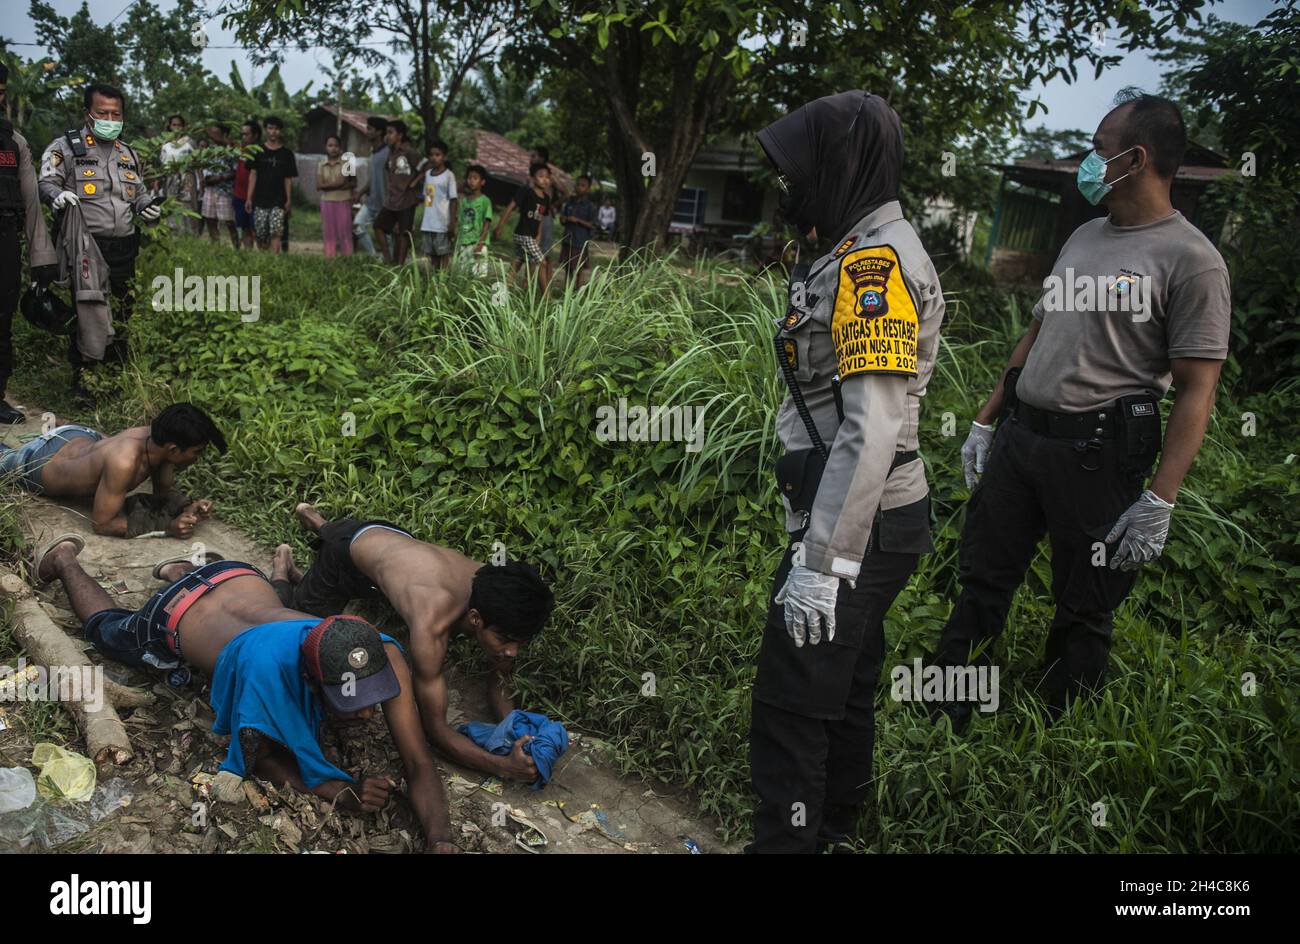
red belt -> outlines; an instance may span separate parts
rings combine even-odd
[[[251,568],[233,568],[216,574],[206,582],[180,592],[163,607],[167,617],[165,628],[173,634],[186,612],[203,596],[216,585],[233,578],[243,576],[262,576],[258,571]]]

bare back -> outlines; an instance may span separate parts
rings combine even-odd
[[[185,660],[210,676],[222,649],[233,639],[252,627],[277,621],[318,618],[305,613],[285,608],[275,591],[267,581],[255,574],[228,579],[203,595],[182,617],[179,625],[180,643]]]
[[[86,438],[74,438],[61,448],[44,466],[41,473],[41,484],[46,494],[52,497],[94,497],[102,481],[107,478],[126,493],[144,483],[152,474],[147,459],[146,446],[151,432],[148,426],[130,428],[97,441]]]
[[[423,542],[396,532],[376,528],[359,535],[351,546],[352,560],[361,571],[370,578],[394,607],[412,632],[445,632],[467,607],[474,573],[483,565],[452,549]]]

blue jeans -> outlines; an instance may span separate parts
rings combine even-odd
[[[15,478],[37,495],[44,491],[41,479],[42,468],[69,442],[75,439],[88,438],[97,441],[104,439],[102,434],[90,428],[73,424],[68,424],[57,428],[32,440],[20,447],[12,448],[0,445],[0,478]]]
[[[227,570],[251,570],[262,573],[250,564],[238,561],[223,560],[208,564],[191,571],[153,595],[139,611],[132,611],[122,608],[109,608],[93,614],[84,621],[83,634],[105,658],[124,664],[139,667],[150,665],[164,669],[174,668],[183,661],[180,639],[179,624],[174,632],[166,628],[171,604],[182,592],[191,593],[203,586],[210,590],[214,585],[210,579]]]
[[[374,210],[368,204],[363,204],[353,221],[354,243],[361,250],[371,255],[379,254],[374,242],[373,235],[374,222],[378,215],[378,211]],[[393,249],[392,241],[389,239],[390,254]]]

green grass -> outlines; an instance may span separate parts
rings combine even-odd
[[[778,288],[769,278],[698,260],[644,258],[599,272],[583,290],[543,297],[533,289],[377,266],[366,261],[241,254],[182,239],[165,259],[156,247],[142,260],[141,281],[182,264],[187,272],[262,274],[262,318],[253,324],[225,314],[140,312],[132,326],[138,356],[130,370],[97,378],[108,397],[96,416],[67,411],[106,427],[140,421],[172,400],[190,399],[212,410],[227,431],[231,453],[186,472],[184,487],[216,498],[222,513],[265,541],[305,545],[289,514],[297,500],[314,500],[330,515],[354,514],[403,520],[423,539],[451,544],[484,560],[499,540],[511,555],[536,560],[554,581],[559,605],[551,628],[526,652],[519,676],[525,702],[611,741],[624,767],[681,785],[733,835],[747,831],[749,694],[771,576],[784,542],[769,468],[778,451],[771,427],[780,389],[769,350]],[[879,694],[878,806],[862,847],[886,851],[1294,851],[1300,823],[1300,710],[1296,706],[1297,466],[1284,463],[1297,435],[1296,385],[1234,399],[1234,364],[1213,422],[1176,514],[1169,547],[1118,613],[1110,681],[1102,695],[1049,728],[1034,688],[1050,613],[1048,558],[1036,558],[998,649],[1003,707],[960,739]],[[949,272],[944,348],[923,408],[922,447],[930,472],[937,544],[887,618],[887,668],[932,648],[955,597],[957,541],[966,497],[958,455],[967,424],[1028,318],[1033,296],[992,286],[976,272]],[[681,443],[606,443],[595,439],[596,409],[626,396],[633,404],[688,404],[705,411],[708,436],[700,453],[686,453]],[[21,326],[17,386],[63,409],[59,345]],[[1245,409],[1261,417],[1258,437],[1239,434]],[[657,696],[640,695],[645,672],[655,673]],[[1256,695],[1241,694],[1244,673],[1257,679]],[[1091,824],[1097,803],[1105,805],[1107,826]]]

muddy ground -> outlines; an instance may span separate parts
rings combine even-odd
[[[197,674],[187,687],[171,687],[162,672],[138,670],[103,661],[86,642],[87,657],[104,667],[107,678],[153,692],[154,705],[120,711],[136,756],[128,766],[99,773],[98,803],[123,793],[130,799],[85,830],[53,847],[60,852],[241,852],[392,853],[424,851],[420,828],[400,789],[382,812],[361,816],[337,812],[321,800],[250,779],[239,785],[213,779],[225,754],[226,739],[212,734],[207,679]],[[693,846],[704,852],[735,851],[719,840],[712,825],[695,814],[686,799],[669,787],[618,775],[606,744],[571,727],[571,744],[545,790],[499,780],[437,759],[448,789],[455,838],[464,852],[688,853]],[[219,497],[215,516],[199,524],[190,542],[164,538],[114,539],[92,534],[88,505],[23,496],[25,538],[36,547],[61,532],[77,532],[86,539],[81,565],[113,595],[119,606],[136,609],[161,585],[149,575],[156,561],[192,551],[192,541],[269,571],[272,551],[220,519]],[[321,740],[330,759],[349,772],[387,773],[404,789],[399,758],[378,715],[368,722],[326,726]],[[450,722],[488,719],[483,677],[451,665]],[[0,767],[29,766],[33,744],[23,723],[23,709],[6,704],[7,727],[0,731]],[[48,615],[80,642],[80,627],[59,584],[37,591]],[[26,402],[27,423],[9,429],[2,441],[13,446],[40,432],[42,409]],[[42,841],[16,842],[0,838],[0,851],[44,851]],[[87,803],[54,809],[82,821],[90,819]],[[86,745],[72,726],[67,748],[82,751]],[[402,626],[384,625],[383,629],[405,640]]]

